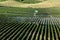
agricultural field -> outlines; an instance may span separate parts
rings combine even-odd
[[[52,17],[54,18],[47,17],[41,18],[43,17],[39,17],[35,18],[37,17],[30,18],[30,19],[29,21],[28,18],[29,20],[28,16],[27,19],[28,17],[27,21],[19,22],[16,21],[14,24],[14,22],[10,22],[9,24],[9,22],[5,22],[4,24],[4,22],[0,23],[0,39],[4,40],[8,39],[6,40],[59,40],[59,37],[60,33],[59,35],[60,31],[60,18]],[[26,19],[26,18],[25,17],[25,19]]]
[[[0,0],[0,39],[3,40],[60,40],[60,0]]]
[[[20,8],[12,7],[8,7],[0,6],[0,15],[4,15],[11,16],[23,16],[21,17],[25,16],[26,17],[30,16],[30,17],[34,15],[35,11],[35,10],[39,10],[38,11],[37,15],[40,15],[38,16],[46,14],[54,16],[60,17],[60,7],[56,7],[48,8]],[[23,15],[23,14],[24,14],[25,15]]]

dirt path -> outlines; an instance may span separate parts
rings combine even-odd
[[[50,1],[45,1],[41,3],[29,4],[21,3],[14,1],[3,1],[5,2],[0,2],[1,7],[2,6],[6,6],[17,7],[30,8],[42,8],[55,7],[60,7],[60,1],[56,1],[58,2],[54,1],[55,2]]]

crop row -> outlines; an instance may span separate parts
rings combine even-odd
[[[5,40],[6,39],[10,40],[9,39],[13,40],[17,40],[15,39],[20,40],[59,40],[60,30],[60,25],[58,21],[56,20],[54,21],[53,19],[52,22],[51,22],[47,20],[43,21],[42,19],[39,23],[35,22],[37,23],[31,23],[33,22],[27,23],[29,22],[19,23],[0,23],[0,39],[4,40],[3,39]]]

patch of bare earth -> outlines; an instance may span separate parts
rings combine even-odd
[[[55,2],[50,1],[46,1],[41,3],[29,4],[22,3],[14,1],[3,1],[5,2],[0,2],[0,6],[6,6],[17,7],[30,8],[42,8],[55,7],[60,7],[60,2],[53,1]]]

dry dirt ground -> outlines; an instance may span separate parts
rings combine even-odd
[[[60,1],[45,1],[40,3],[30,4],[23,3],[17,2],[13,0],[10,0],[6,1],[0,2],[0,6],[8,6],[13,7],[17,7],[30,8],[43,8],[56,7],[60,7]]]

